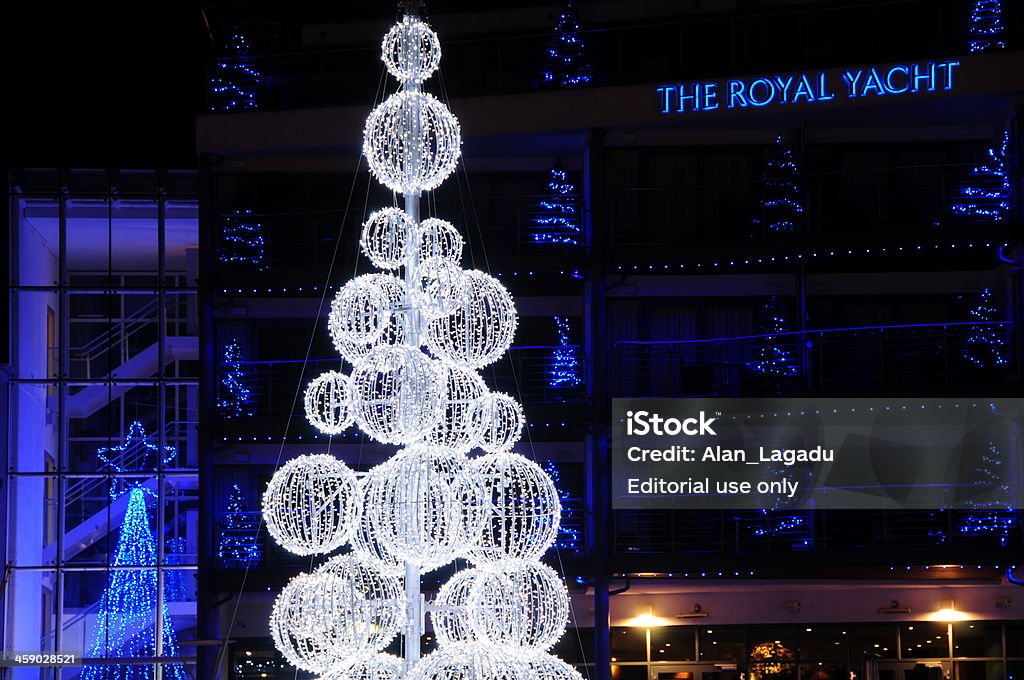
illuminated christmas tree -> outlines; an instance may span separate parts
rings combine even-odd
[[[581,241],[581,233],[575,186],[569,181],[566,171],[557,165],[550,171],[548,187],[549,193],[540,203],[540,212],[534,219],[534,230],[531,239],[537,243],[548,243],[578,245]]]
[[[581,532],[578,527],[582,526],[582,519],[579,515],[579,510],[571,504],[572,497],[563,486],[558,468],[550,459],[542,467],[555,484],[562,506],[561,522],[554,547],[561,551],[578,552],[582,550],[583,540]]]
[[[265,241],[263,235],[263,227],[260,221],[254,218],[251,210],[235,210],[231,214],[224,216],[221,238],[221,248],[219,256],[220,261],[224,263],[250,266],[259,270],[267,269],[265,254]]]
[[[223,373],[220,383],[220,397],[218,401],[218,407],[221,417],[228,419],[252,417],[253,413],[251,409],[251,390],[246,384],[246,377],[245,372],[241,365],[241,350],[236,340],[232,340],[225,348],[224,354]]]
[[[998,536],[1001,546],[1006,546],[1010,535],[1017,523],[1017,513],[1009,508],[1006,503],[983,501],[967,501],[970,507],[980,509],[988,508],[989,510],[967,515],[960,525],[960,532],[965,535],[974,536]],[[995,443],[989,441],[986,452],[982,454],[980,462],[976,470],[978,475],[973,485],[987,489],[998,488],[1005,496],[1009,491],[1003,467],[1003,455]]]
[[[1009,175],[1009,132],[1004,132],[999,148],[989,148],[986,162],[972,169],[968,183],[960,189],[952,205],[954,215],[981,222],[1002,222],[1007,218],[1011,203],[1011,185]]]
[[[189,600],[190,589],[186,587],[187,581],[192,575],[190,571],[175,569],[165,570],[164,580],[165,586],[165,599],[169,602],[179,602]],[[186,542],[184,537],[174,537],[167,541],[165,556],[165,563],[169,565],[185,564]]]
[[[804,208],[800,184],[800,174],[793,157],[793,152],[779,136],[769,156],[761,180],[761,201],[759,209],[759,216],[752,220],[755,231],[769,233],[790,233],[798,231],[803,223]]]
[[[245,35],[236,29],[226,47],[227,55],[217,62],[209,79],[211,110],[217,112],[259,109],[260,105],[258,96],[262,83],[262,76],[253,62],[251,48]]]
[[[792,351],[786,346],[787,338],[779,335],[788,332],[780,298],[772,296],[762,309],[763,321],[761,327],[762,336],[757,346],[755,359],[747,363],[747,367],[756,372],[779,378],[792,377],[800,374],[801,370],[798,358],[794,357]]]
[[[218,555],[226,567],[247,567],[259,562],[262,557],[262,548],[258,540],[259,524],[258,514],[248,512],[245,496],[236,483],[229,494],[227,510],[225,511],[219,542]]]
[[[970,311],[971,318],[976,324],[969,327],[966,345],[962,355],[965,360],[979,368],[1005,365],[1008,363],[1005,332],[1002,326],[998,324],[1000,311],[993,301],[991,290],[985,287],[978,297],[977,306]]]
[[[554,316],[558,337],[558,346],[553,350],[551,365],[549,372],[549,385],[554,388],[573,388],[582,385],[581,369],[576,349],[569,341],[569,325],[567,320],[560,316]]]
[[[1002,21],[1002,0],[972,0],[968,21],[968,47],[970,52],[978,52],[1005,49],[1004,32]]]
[[[571,87],[589,83],[592,79],[592,71],[585,58],[585,46],[580,37],[581,29],[578,15],[571,1],[564,8],[554,29],[555,33],[548,47],[548,66],[542,75],[544,84],[562,87]]]
[[[129,490],[128,505],[118,541],[113,567],[139,567],[111,570],[107,588],[102,595],[88,658],[152,658],[157,656],[155,626],[158,613],[161,618],[163,657],[178,657],[175,631],[165,603],[158,603],[157,552],[154,538],[149,526],[149,519],[145,501],[146,493],[140,486]],[[84,680],[151,680],[156,675],[152,664],[90,664],[83,667],[80,677]],[[188,680],[184,666],[179,663],[169,663],[163,666],[162,677],[174,680]]]

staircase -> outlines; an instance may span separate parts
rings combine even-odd
[[[164,348],[163,366],[160,365],[160,352],[159,343],[155,343],[129,359],[112,371],[107,377],[112,380],[147,377],[154,375],[165,366],[175,361],[198,360],[198,337],[194,336],[165,337]],[[131,384],[99,384],[91,385],[73,394],[68,395],[65,402],[65,412],[69,418],[86,418],[135,386]]]

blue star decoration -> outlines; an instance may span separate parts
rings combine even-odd
[[[142,487],[143,483],[157,471],[160,465],[166,465],[178,455],[174,446],[160,446],[151,442],[141,422],[133,420],[122,445],[97,449],[97,457],[103,465],[107,466],[112,474],[121,474],[140,473],[137,480],[118,477],[111,480],[110,497],[115,499],[133,488],[140,488],[152,494],[149,490]]]

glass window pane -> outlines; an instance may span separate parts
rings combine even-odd
[[[876,625],[860,626],[852,625],[848,628],[841,628],[849,632],[849,642],[850,658],[856,659],[868,655],[876,654],[885,659],[897,658],[896,634],[897,630],[895,625]]]
[[[733,661],[746,661],[746,642],[747,632],[745,628],[700,628],[699,632],[700,644],[700,658],[710,660]]]
[[[57,579],[56,572],[45,571],[14,569],[9,573],[4,599],[10,622],[17,622],[7,627],[6,650],[14,652],[56,652],[55,641]],[[74,647],[62,644],[63,650],[76,651]]]
[[[696,634],[696,629],[692,627],[676,626],[668,626],[664,627],[651,629],[651,653],[652,661],[689,661],[696,660],[696,650],[695,646]]]
[[[646,629],[630,627],[612,627],[610,644],[613,661],[646,661]]]
[[[849,680],[849,671],[848,667],[842,664],[838,664],[823,662],[809,664],[800,664],[800,676],[801,680]]]
[[[959,661],[955,663],[957,680],[1003,680],[1004,676],[1004,665],[1002,661]]]
[[[158,251],[159,235],[157,218],[158,213],[156,200],[120,199],[113,204],[111,226],[111,265],[114,273],[127,273],[142,272],[150,275],[158,270]]]
[[[58,201],[48,199],[24,199],[17,202],[14,213],[17,223],[12,227],[13,235],[11,247],[16,249],[12,254],[12,283],[16,285],[31,286],[56,286],[59,278],[59,269],[58,258],[60,241],[59,236]]]
[[[58,377],[59,367],[58,344],[60,340],[60,311],[59,298],[56,293],[45,291],[14,291],[12,298],[13,309],[12,360],[16,378],[37,380]]]
[[[901,624],[900,629],[902,648],[902,658],[908,659],[921,658],[948,658],[949,650],[947,631],[947,623],[919,622],[912,624]]]
[[[88,276],[89,285],[102,285],[109,282],[110,254],[112,247],[110,225],[110,202],[102,199],[73,199],[67,201],[66,213],[67,217],[66,242],[67,251],[66,264],[68,275],[68,283],[81,285],[82,281],[77,277]]]
[[[613,664],[611,666],[611,676],[612,680],[648,680],[648,667],[646,664],[630,665]]]
[[[954,642],[954,657],[997,657],[1002,656],[1002,625],[997,623],[963,622],[953,624]]]
[[[848,646],[849,636],[846,629],[842,627],[826,626],[815,626],[807,626],[801,636],[801,643],[799,649],[799,659],[804,660],[816,661],[839,660],[844,660],[848,658]]]
[[[1008,657],[1017,657],[1024,658],[1024,624],[1020,623],[1007,623],[1005,627],[1006,645],[1006,653]]]

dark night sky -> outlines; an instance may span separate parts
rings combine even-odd
[[[14,118],[7,127],[6,162],[10,166],[147,167],[194,167],[193,116],[203,101],[205,62],[212,52],[198,4],[176,0],[162,3],[142,2],[131,4],[92,2],[64,3],[16,3],[17,10],[5,11],[5,117]]]

